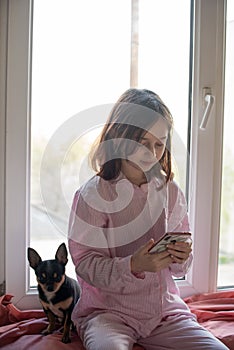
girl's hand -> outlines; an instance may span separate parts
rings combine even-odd
[[[175,242],[177,243],[167,245],[167,251],[170,255],[172,259],[173,262],[181,264],[185,262],[188,258],[192,250],[191,245],[191,243],[185,242]]]
[[[162,252],[158,253],[149,253],[149,251],[153,246],[155,242],[152,238],[151,240],[141,247],[132,255],[131,260],[131,269],[132,273],[151,272],[156,272],[168,267],[174,260],[174,256],[172,259],[170,252],[166,250]]]

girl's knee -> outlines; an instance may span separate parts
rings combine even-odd
[[[135,341],[136,341],[133,333],[132,329],[123,322],[121,318],[115,315],[107,314],[102,314],[93,318],[86,323],[83,328],[82,340],[87,350],[127,350],[131,349]]]

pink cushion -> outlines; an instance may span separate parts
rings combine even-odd
[[[1,344],[1,350],[23,350],[27,349],[34,350],[54,350],[52,349],[61,350],[86,350],[83,346],[81,341],[77,335],[73,334],[71,339],[71,343],[67,344],[63,344],[61,341],[61,334],[55,333],[47,336],[43,336],[39,334],[25,334],[14,340],[12,338],[9,343]],[[145,349],[137,344],[133,346],[133,350],[143,350]]]

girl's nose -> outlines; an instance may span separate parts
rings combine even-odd
[[[153,154],[153,157],[156,157],[156,151],[155,146],[154,148],[153,146],[149,148],[149,150],[151,154],[151,157]]]
[[[152,152],[154,157],[156,158],[157,157],[157,153],[155,148],[153,146],[153,148]]]

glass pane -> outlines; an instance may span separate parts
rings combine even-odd
[[[81,112],[97,105],[110,103],[116,100],[121,92],[129,87],[130,46],[129,48],[131,18],[130,14],[131,6],[130,2],[125,0],[112,1],[106,0],[93,1],[89,0],[34,0],[32,83],[31,160],[31,225],[30,246],[37,250],[43,259],[49,259],[53,258],[60,243],[66,242],[67,226],[70,206],[74,192],[79,186],[79,168],[94,136],[87,130],[91,128],[96,129],[96,122],[91,123],[84,131],[78,129],[75,142],[66,149],[67,121],[77,114],[81,125],[84,129],[84,117]],[[58,190],[58,185],[55,180],[57,171],[61,172],[62,191]],[[67,274],[75,276],[74,268],[70,258],[67,267]],[[30,284],[35,285],[34,272],[30,269]],[[62,131],[61,140],[56,140],[53,145],[53,137],[59,134],[65,123]],[[46,199],[49,204],[45,205],[42,195],[47,190],[48,195]],[[59,164],[61,154],[63,154],[63,163]],[[52,145],[47,148],[52,139]],[[118,24],[121,17],[121,26]]]
[[[174,119],[174,138],[173,143],[176,169],[175,170],[176,179],[184,191],[186,187],[187,137],[188,123],[188,105],[189,83],[189,63],[190,27],[190,1],[186,0],[181,0],[177,1],[173,0],[145,0],[140,1],[139,22],[139,85],[150,89],[158,93],[170,110]]]
[[[30,246],[37,250],[43,259],[53,258],[59,244],[66,241],[69,212],[74,192],[93,172],[86,172],[87,155],[91,145],[107,116],[109,109],[123,91],[130,87],[131,77],[131,66],[134,61],[131,57],[131,37],[132,5],[131,0],[101,0],[97,1],[87,0],[34,0],[33,49],[32,82],[31,160],[31,225]],[[133,20],[139,21],[138,32],[138,59],[135,67],[138,76],[137,87],[151,89],[158,93],[171,110],[175,120],[175,131],[174,136],[177,141],[175,147],[175,168],[176,178],[184,190],[186,185],[187,128],[188,124],[190,10],[190,2],[186,0],[139,0],[135,0],[137,15]],[[66,270],[69,275],[74,276],[74,268],[70,260]],[[30,270],[30,286],[35,285],[34,273]]]
[[[222,198],[221,207],[221,229],[219,255],[218,282],[218,287],[234,286],[234,276],[233,272],[234,260],[234,237],[233,233],[234,221],[233,213],[234,207],[234,189],[233,185],[234,181],[234,148],[233,144],[234,126],[233,118],[234,112],[234,102],[233,98],[234,82],[234,48],[233,44],[234,38],[234,0],[228,0],[227,3],[226,39],[226,56],[225,79],[225,92],[224,115],[224,137],[223,160]]]

